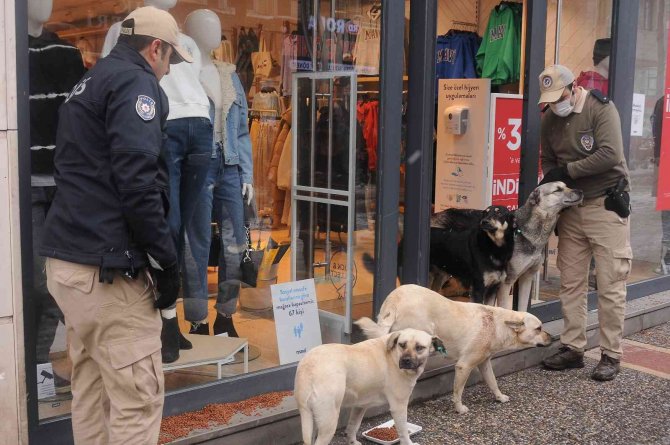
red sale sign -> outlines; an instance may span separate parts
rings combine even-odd
[[[491,119],[492,125],[490,137],[492,153],[491,158],[492,183],[491,200],[492,205],[503,205],[515,210],[518,206],[521,142],[522,108],[522,96],[515,94],[491,94]]]
[[[661,138],[660,157],[657,189],[656,210],[670,210],[670,70],[666,70],[665,88],[663,114],[661,133]],[[668,51],[666,63],[670,63],[670,51]],[[670,43],[670,29],[667,36]]]

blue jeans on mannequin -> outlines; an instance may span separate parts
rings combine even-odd
[[[180,265],[184,271],[184,234],[191,222],[197,201],[203,190],[209,166],[213,143],[213,126],[209,117],[190,117],[167,121],[165,131],[167,136],[163,149],[169,177],[169,194],[170,208],[168,214],[168,221],[178,254]],[[161,312],[163,323],[161,335],[162,347],[161,354],[164,363],[171,363],[179,358],[179,349],[191,349],[192,345],[180,332],[176,316],[176,304]]]
[[[166,128],[167,140],[165,144],[166,159],[169,175],[170,197],[170,207],[168,219],[176,244],[183,253],[183,235],[193,216],[196,204],[203,190],[209,168],[213,142],[213,127],[209,118],[197,117],[176,119],[167,121]]]
[[[218,260],[218,290],[216,306],[217,313],[230,317],[236,311],[240,288],[241,271],[240,264],[246,244],[246,234],[244,226],[244,208],[241,177],[238,165],[221,165],[221,161],[212,163],[204,192],[198,201],[192,222],[186,235],[188,248],[185,258],[185,265],[189,279],[184,284],[184,308],[186,320],[196,322],[204,320],[207,316],[207,269],[211,239],[210,225],[212,220],[216,222],[219,228],[221,238],[220,253]],[[213,174],[217,169],[219,173],[214,181]]]

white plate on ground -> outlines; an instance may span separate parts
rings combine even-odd
[[[394,426],[394,420],[391,420],[369,429],[363,432],[362,434],[367,440],[383,445],[390,445],[394,444],[399,443],[400,439],[398,438],[392,441],[387,441],[372,437],[367,434],[376,428],[389,428]],[[418,425],[407,422],[410,437],[418,432],[422,431],[422,427]]]

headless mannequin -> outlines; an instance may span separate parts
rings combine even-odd
[[[33,37],[39,37],[43,31],[43,24],[48,20],[51,15],[53,7],[53,0],[29,0],[27,5],[28,7],[28,34]]]
[[[55,195],[54,165],[53,154],[56,142],[56,131],[58,124],[58,108],[85,72],[79,49],[60,39],[53,33],[44,30],[44,23],[49,20],[53,7],[53,0],[27,0],[29,45],[30,115],[31,195],[33,262],[33,282],[35,309],[35,323],[37,328],[36,349],[36,363],[46,363],[50,361],[49,355],[59,322],[63,321],[63,315],[47,288],[45,270],[45,258],[38,253],[47,213]],[[56,374],[56,387],[65,386],[63,380]]]
[[[236,163],[228,164],[225,152],[239,141],[235,128],[228,126],[232,115],[240,112],[239,106],[234,104],[240,93],[235,89],[235,82],[239,83],[235,70],[235,65],[219,62],[214,63],[211,57],[212,51],[219,47],[221,38],[221,25],[218,16],[210,10],[200,9],[189,14],[184,24],[184,30],[197,44],[201,57],[201,66],[200,81],[208,96],[212,100],[215,109],[214,130],[214,141],[221,144],[223,160],[218,176],[214,182],[210,194],[201,196],[200,211],[194,217],[194,226],[199,227],[203,224],[202,230],[209,226],[213,216],[220,228],[222,248],[218,258],[219,272],[218,277],[219,289],[216,306],[217,314],[213,330],[215,336],[224,333],[234,337],[238,336],[233,323],[232,315],[236,310],[240,286],[240,250],[245,243],[243,211],[243,199],[249,204],[253,197],[253,187],[251,183],[242,183],[240,190],[241,167]],[[184,306],[187,319],[198,316],[206,310],[202,299],[194,298],[184,298]],[[191,333],[209,335],[207,317],[203,320],[192,320]],[[247,146],[242,144],[233,149],[246,150]]]
[[[219,47],[221,38],[221,24],[219,18],[214,12],[204,9],[193,11],[188,17],[184,25],[186,33],[194,40],[200,51],[201,59],[201,67],[200,81],[208,96],[214,103],[216,111],[217,117],[221,109],[223,100],[222,96],[220,75],[216,67],[213,63],[210,54]],[[253,188],[252,184],[242,183],[242,194],[246,199],[248,206],[253,198]],[[219,119],[215,119],[214,127],[215,135],[222,135],[222,123]],[[215,142],[219,141],[215,136]]]

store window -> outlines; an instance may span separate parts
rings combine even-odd
[[[382,2],[366,0],[321,1],[271,0],[156,0],[92,3],[83,1],[54,0],[52,9],[44,2],[29,0],[30,58],[30,131],[34,261],[33,286],[25,294],[35,313],[36,358],[37,383],[40,420],[69,414],[71,401],[70,387],[71,367],[63,316],[45,286],[44,259],[37,254],[44,223],[56,189],[53,177],[53,153],[59,106],[82,75],[112,51],[119,33],[119,22],[136,7],[150,4],[170,11],[188,40],[201,53],[201,73],[183,71],[191,67],[173,66],[164,88],[168,95],[183,88],[202,89],[214,105],[214,139],[222,142],[221,102],[237,96],[227,116],[236,111],[248,124],[252,169],[248,172],[254,194],[252,204],[240,212],[228,211],[226,197],[248,192],[244,174],[232,190],[220,176],[210,174],[202,191],[192,195],[194,218],[185,229],[183,257],[183,297],[176,306],[179,329],[193,345],[192,350],[181,350],[179,360],[165,365],[166,392],[273,367],[296,360],[281,358],[286,338],[276,322],[270,285],[313,279],[322,342],[349,341],[350,319],[372,315],[373,274],[370,265],[375,240],[376,176]],[[227,77],[236,75],[249,108],[247,114]],[[308,327],[308,321],[298,321],[289,331],[299,339]],[[63,49],[63,56],[43,58],[54,41]],[[201,203],[208,186],[212,194],[211,212]],[[202,37],[212,25],[215,36]],[[177,102],[170,110],[188,110]],[[210,163],[216,163],[215,149]]]
[[[631,280],[638,281],[668,275],[670,260],[668,252],[670,245],[670,207],[667,202],[669,178],[666,161],[670,155],[670,141],[665,134],[669,132],[664,125],[668,118],[668,99],[667,58],[669,31],[670,6],[663,0],[640,1],[638,22],[633,105],[632,109],[620,110],[621,115],[631,118],[631,131],[629,151],[629,166],[631,174],[631,202],[632,208],[631,241],[634,256]]]
[[[484,277],[472,278],[462,265],[471,260],[465,247],[455,248],[457,235],[452,232],[444,233],[444,228],[452,228],[451,209],[484,209],[491,205],[500,205],[512,210],[517,208],[521,145],[522,103],[522,82],[524,43],[524,30],[527,25],[523,1],[440,0],[437,5],[436,68],[436,130],[434,188],[434,214],[431,223],[431,269],[429,273],[429,287],[445,296],[466,301],[471,298],[478,302],[484,302],[484,294],[495,299],[495,292],[486,291],[478,285]],[[507,216],[501,214],[501,225]]]
[[[548,3],[545,60],[545,66],[560,64],[569,68],[575,76],[575,85],[588,89],[597,89],[609,94],[609,63],[611,48],[612,0],[591,0],[587,1],[569,0],[550,0]],[[552,234],[546,250],[547,254],[541,273],[538,291],[534,293],[532,303],[557,301],[560,288],[560,273],[556,265],[558,238]],[[596,285],[594,264],[592,262],[589,274],[589,290],[596,290]]]

